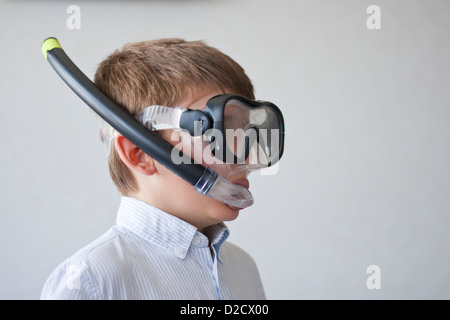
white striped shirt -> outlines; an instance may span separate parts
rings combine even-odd
[[[237,246],[225,241],[229,234],[228,228],[222,223],[204,229],[204,234],[197,231],[195,227],[188,223],[143,202],[129,197],[122,197],[119,209],[116,224],[97,240],[82,249],[57,267],[46,282],[40,299],[266,299],[257,268],[251,257]],[[210,247],[206,233],[212,241]]]

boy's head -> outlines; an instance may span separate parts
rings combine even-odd
[[[189,42],[179,39],[164,39],[128,44],[122,50],[114,52],[102,62],[97,70],[94,82],[110,98],[126,108],[131,114],[135,115],[149,105],[156,105],[188,107],[192,109],[203,109],[208,99],[218,94],[231,93],[254,99],[253,86],[242,68],[228,56],[200,41]],[[138,198],[193,224],[200,229],[218,222],[235,219],[239,211],[218,201],[201,195],[188,183],[155,161],[123,137],[119,135],[112,144],[109,159],[109,168],[112,179],[122,194]],[[231,181],[244,185],[246,184],[246,175],[228,177]],[[171,130],[159,134],[171,143]]]

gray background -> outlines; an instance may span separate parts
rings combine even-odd
[[[73,60],[92,78],[98,64],[111,52],[127,42],[165,37],[180,37],[190,40],[202,39],[228,54],[241,64],[253,80],[258,98],[273,101],[282,108],[286,121],[286,150],[277,174],[272,176],[253,175],[251,182],[256,203],[233,222],[228,223],[231,230],[230,240],[248,251],[258,263],[268,299],[381,299],[450,298],[450,196],[450,89],[450,38],[449,1],[366,1],[362,0],[340,1],[205,0],[199,1],[0,1],[1,54],[0,117],[1,156],[0,161],[0,299],[37,299],[47,277],[60,262],[99,236],[113,224],[120,197],[109,177],[104,148],[99,142],[97,122],[92,113],[55,74],[40,53],[40,44],[47,36],[56,36]],[[72,3],[81,7],[81,30],[68,30],[66,9]],[[381,30],[368,30],[366,9],[372,3],[381,7]],[[373,264],[381,267],[381,290],[368,290],[366,268]]]

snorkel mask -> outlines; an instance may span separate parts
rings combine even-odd
[[[70,88],[95,112],[106,122],[102,128],[103,139],[108,146],[118,132],[154,159],[189,183],[200,193],[237,208],[245,208],[253,204],[253,197],[247,188],[230,182],[223,178],[239,171],[249,172],[272,166],[282,157],[284,145],[284,120],[281,112],[273,103],[250,100],[237,95],[224,94],[211,98],[203,111],[185,108],[161,106],[149,106],[134,117],[124,108],[107,97],[67,56],[55,38],[47,38],[42,45],[42,52],[49,63]],[[165,129],[173,129],[185,137],[184,142],[174,146],[155,133]]]

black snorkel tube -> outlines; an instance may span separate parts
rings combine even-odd
[[[171,159],[172,145],[151,131],[138,121],[124,108],[110,99],[75,65],[62,49],[56,38],[50,37],[43,41],[41,49],[46,59],[57,73],[72,90],[97,114],[117,131],[151,157],[195,187],[196,191],[221,201],[232,206],[243,208],[253,205],[253,198],[250,192],[246,189],[228,182],[213,170],[195,162],[189,157],[183,153],[184,160],[175,165]]]
[[[172,145],[153,133],[140,123],[124,108],[110,99],[74,64],[61,47],[56,38],[46,38],[42,45],[42,50],[47,60],[53,68],[64,81],[88,106],[110,125],[139,148],[163,165],[170,168],[172,171],[194,186],[203,174],[205,167],[188,160],[182,162],[178,165],[174,166],[171,158]]]

